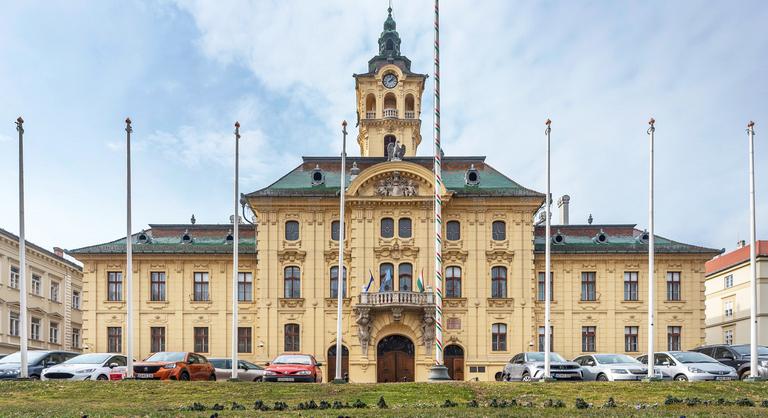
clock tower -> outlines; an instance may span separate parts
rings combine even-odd
[[[410,72],[411,63],[409,59],[401,54],[401,41],[390,7],[383,31],[378,39],[379,52],[368,62],[368,72],[363,74],[355,74],[357,109],[359,124],[358,141],[361,157],[389,157],[388,152],[391,142],[405,147],[405,157],[414,156],[421,141],[420,127],[421,101],[427,75]]]

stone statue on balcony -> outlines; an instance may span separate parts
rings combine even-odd
[[[425,312],[424,315],[422,327],[422,338],[427,352],[431,352],[435,339],[435,320],[433,312]]]
[[[369,314],[368,309],[358,309],[358,317],[356,321],[358,328],[358,335],[361,347],[362,354],[367,358],[368,352],[368,347],[370,343],[371,339],[371,329],[370,318]]]

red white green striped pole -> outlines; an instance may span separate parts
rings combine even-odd
[[[443,365],[443,335],[442,320],[443,316],[442,309],[442,269],[441,246],[442,242],[441,195],[441,160],[442,156],[440,140],[440,76],[439,53],[439,0],[435,0],[434,39],[434,121],[433,129],[434,143],[434,187],[435,199],[434,203],[435,255],[435,281],[434,285],[435,303],[435,365]]]

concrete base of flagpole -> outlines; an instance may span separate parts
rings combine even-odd
[[[429,370],[429,374],[428,381],[433,382],[450,381],[451,379],[448,373],[448,368],[443,365],[434,365]]]

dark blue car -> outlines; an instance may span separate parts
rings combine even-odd
[[[39,379],[43,369],[59,364],[78,355],[78,353],[59,351],[46,351],[32,350],[28,352],[28,376],[32,379]],[[8,355],[0,360],[0,380],[16,379],[20,377],[21,361],[21,355],[19,351]]]

